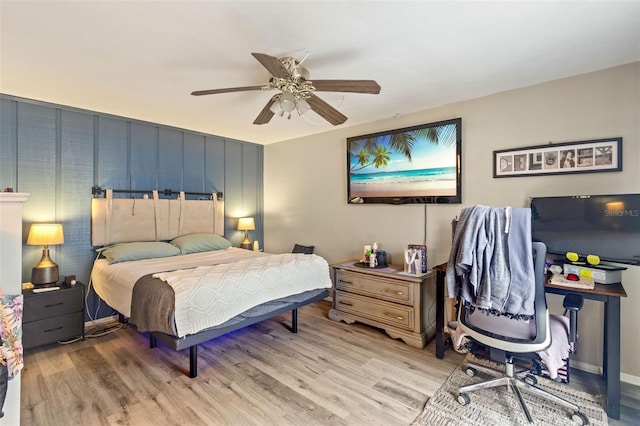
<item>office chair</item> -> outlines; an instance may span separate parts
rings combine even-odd
[[[572,420],[578,424],[584,425],[588,424],[588,418],[581,412],[579,407],[536,386],[537,378],[530,374],[523,377],[515,374],[514,359],[526,354],[531,354],[546,349],[551,343],[551,337],[549,318],[544,289],[545,278],[544,269],[546,247],[543,243],[535,242],[532,245],[535,253],[534,265],[535,283],[534,318],[530,321],[514,320],[506,316],[497,316],[466,308],[464,303],[459,303],[458,324],[468,337],[489,348],[491,360],[505,364],[505,375],[485,382],[464,386],[459,389],[458,402],[463,405],[469,404],[471,399],[468,393],[481,389],[493,388],[504,385],[515,393],[529,422],[534,423],[520,390],[522,389],[572,410]],[[466,373],[473,377],[478,370],[494,376],[501,373],[480,365],[467,362]],[[535,320],[535,329],[531,323]]]

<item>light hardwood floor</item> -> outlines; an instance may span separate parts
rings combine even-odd
[[[29,425],[269,425],[409,425],[456,366],[461,363],[463,356],[448,349],[444,360],[435,358],[433,341],[422,351],[390,338],[380,330],[360,324],[349,325],[327,319],[329,303],[323,301],[299,310],[299,333],[289,333],[290,314],[286,314],[200,345],[198,378],[187,378],[188,351],[176,352],[160,344],[154,349],[148,348],[148,337],[129,327],[106,336],[66,345],[56,345],[29,351],[25,357],[25,367],[22,374],[22,425]],[[636,386],[623,399],[623,418],[638,420],[639,399]],[[586,377],[586,386],[596,386]],[[633,423],[610,421],[616,425]]]

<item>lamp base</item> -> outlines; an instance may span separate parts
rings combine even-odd
[[[249,240],[248,235],[248,230],[245,230],[244,238],[242,242],[241,243],[241,248],[244,249],[253,250],[253,243]]]
[[[57,265],[53,265],[55,266],[44,268],[40,268],[34,267],[32,270],[32,274],[31,283],[36,286],[40,285],[53,284],[57,283],[59,279],[59,270]]]
[[[43,251],[43,255],[38,264],[33,267],[32,272],[31,283],[35,285],[41,285],[57,283],[59,279],[59,270],[58,265],[53,262],[49,256],[49,249],[45,248]]]

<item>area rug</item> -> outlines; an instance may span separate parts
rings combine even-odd
[[[413,422],[411,426],[494,425],[529,425],[527,419],[519,404],[515,393],[509,393],[505,387],[478,390],[469,394],[472,402],[464,407],[457,401],[458,387],[486,380],[491,377],[480,372],[476,377],[470,377],[462,370],[466,364],[462,363],[449,377],[433,397],[428,400],[423,411]],[[538,386],[581,407],[581,412],[588,417],[590,425],[608,425],[607,415],[603,408],[603,397],[593,395],[573,389],[570,384],[559,383],[538,376]],[[560,425],[575,426],[569,409],[563,407],[535,396],[528,392],[522,391],[529,410],[534,418],[536,425],[556,426]],[[480,364],[488,364],[481,361]]]

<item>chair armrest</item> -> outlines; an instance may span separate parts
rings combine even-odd
[[[582,296],[577,294],[567,294],[564,298],[563,302],[563,306],[565,309],[565,315],[568,310],[569,314],[570,327],[569,334],[569,341],[572,353],[575,353],[575,343],[577,339],[577,330],[578,320],[577,316],[578,312],[582,307],[584,301]]]

